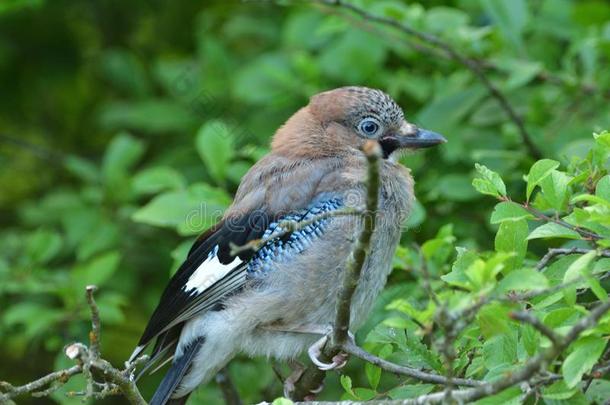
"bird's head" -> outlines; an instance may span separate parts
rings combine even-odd
[[[276,150],[294,155],[312,156],[331,156],[358,149],[369,139],[376,139],[380,144],[386,159],[395,152],[412,149],[426,148],[446,142],[444,137],[434,132],[422,129],[407,121],[402,110],[392,98],[380,90],[363,87],[350,86],[323,92],[311,97],[309,105],[292,116],[276,134],[272,147]]]

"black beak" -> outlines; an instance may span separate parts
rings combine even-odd
[[[448,141],[440,134],[430,131],[418,128],[414,133],[407,134],[401,133],[401,132],[382,137],[380,141],[385,157],[389,156],[395,150],[404,148],[413,149],[426,148],[438,145]]]
[[[414,135],[400,135],[397,137],[401,148],[426,148],[438,145],[448,141],[441,135],[437,133],[430,131],[422,129],[418,129]]]

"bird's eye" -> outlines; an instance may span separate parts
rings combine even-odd
[[[379,131],[380,127],[380,124],[375,119],[371,118],[366,118],[362,120],[361,120],[358,126],[359,131],[364,135],[368,137],[376,135]]]

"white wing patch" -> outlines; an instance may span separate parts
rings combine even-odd
[[[199,294],[204,291],[216,282],[226,276],[228,272],[243,262],[238,256],[229,264],[221,264],[217,256],[219,248],[217,244],[209,254],[207,259],[200,264],[190,277],[184,287],[184,291],[190,291],[196,289]]]

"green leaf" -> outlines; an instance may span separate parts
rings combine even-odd
[[[452,271],[445,275],[441,276],[442,280],[451,285],[467,289],[470,289],[471,283],[465,271],[479,259],[475,252],[466,249],[462,247],[456,247],[457,257],[452,266]]]
[[[115,187],[127,179],[129,170],[134,166],[144,153],[145,147],[143,142],[125,133],[121,133],[112,140],[105,153],[102,165],[102,172],[105,180],[109,187]]]
[[[81,158],[77,156],[67,156],[63,161],[65,168],[74,175],[79,178],[83,181],[89,183],[93,183],[99,180],[99,171],[95,164],[85,159]]]
[[[276,398],[272,403],[272,405],[294,405],[294,403],[292,400],[285,398],[281,397],[283,398]]]
[[[529,231],[526,219],[521,219],[517,221],[505,221],[501,223],[495,238],[495,248],[497,252],[514,253],[514,256],[508,258],[504,264],[507,273],[521,266],[525,257],[528,243],[528,233]]]
[[[602,301],[606,301],[608,295],[601,285],[598,279],[592,276],[591,263],[595,260],[597,255],[596,251],[593,250],[581,256],[569,266],[564,276],[564,283],[568,283],[582,277],[585,279],[593,293]],[[572,302],[574,297],[572,297],[575,287],[570,288],[572,289],[567,290],[567,294],[566,298],[568,302]]]
[[[547,387],[544,387],[542,391],[542,398],[549,400],[565,400],[570,398],[574,396],[578,390],[575,388],[567,388],[565,381],[559,381]]]
[[[227,125],[220,121],[215,120],[205,123],[199,130],[196,137],[196,147],[199,154],[206,166],[211,176],[217,183],[221,184],[226,180],[228,167],[230,162],[233,157],[233,139],[230,130]]]
[[[559,167],[559,162],[549,159],[542,159],[533,164],[527,176],[527,186],[526,197],[527,201],[529,201],[531,194],[536,186],[543,180],[550,175],[553,170]]]
[[[178,102],[167,99],[145,99],[147,100],[137,101],[133,100],[128,102],[117,101],[105,104],[100,113],[99,118],[100,125],[104,128],[110,130],[126,129],[151,134],[162,134],[170,132],[183,132],[190,131],[197,122],[196,116],[194,111],[189,111],[188,107],[179,104]]]
[[[581,239],[580,235],[575,231],[559,224],[553,222],[549,222],[538,227],[533,230],[527,237],[528,240],[544,238],[554,238],[577,239]]]
[[[551,174],[540,181],[540,184],[544,198],[549,204],[553,208],[558,211],[564,211],[568,199],[568,195],[569,191],[568,184],[571,178],[564,173],[552,169]]]
[[[518,362],[517,351],[517,336],[516,332],[513,328],[509,333],[495,335],[485,341],[483,345],[483,354],[485,366],[489,371],[503,364],[512,364]]]
[[[434,389],[434,385],[430,384],[417,384],[415,385],[405,385],[393,388],[388,392],[388,396],[392,399],[408,399],[415,398],[419,396],[428,394]]]
[[[472,188],[470,176],[463,174],[447,174],[440,177],[435,185],[434,191],[447,200],[452,201],[467,201],[479,198],[479,194]]]
[[[586,275],[588,268],[595,258],[597,254],[593,249],[592,251],[582,255],[571,264],[566,271],[563,279],[563,283],[568,283],[573,281],[581,277]]]
[[[374,390],[376,390],[378,386],[381,376],[381,368],[378,367],[370,363],[366,363],[365,366],[365,373],[370,386]]]
[[[529,356],[533,356],[540,348],[540,334],[535,328],[528,324],[521,324],[521,341],[524,348]],[[510,273],[515,274],[516,272]]]
[[[216,223],[221,218],[224,211],[229,204],[231,200],[226,191],[201,183],[191,185],[188,189],[166,192],[155,197],[146,205],[135,212],[131,217],[134,221],[156,226],[176,228],[179,233],[185,235],[196,234]]]
[[[498,198],[502,196],[506,196],[506,187],[499,174],[488,169],[485,165],[475,164],[475,168],[480,177],[474,179],[472,183],[473,187],[478,191],[483,194],[491,195]]]
[[[598,379],[593,379],[586,392],[586,397],[590,403],[594,403],[601,404],[609,398],[610,398],[610,381],[606,380]]]
[[[397,340],[395,341],[398,345],[399,350],[393,355],[398,359],[408,365],[413,367],[430,369],[438,371],[442,370],[442,365],[440,360],[438,354],[429,349],[420,339],[416,334],[405,330],[404,334],[405,339]]]
[[[518,51],[522,51],[524,47],[522,35],[530,16],[527,0],[480,0],[481,3],[485,10],[495,23],[504,39]]]
[[[610,202],[610,175],[607,175],[603,177],[597,182],[596,189],[596,196],[600,197],[609,202]]]
[[[141,171],[134,176],[132,184],[134,191],[138,194],[154,194],[166,190],[174,190],[184,188],[186,184],[183,176],[173,168],[165,166],[157,166]]]
[[[513,329],[511,325],[509,325],[509,318],[508,316],[510,309],[504,305],[497,303],[492,303],[494,304],[487,305],[482,308],[477,315],[477,320],[482,334],[487,338],[497,335],[508,335]]]
[[[506,389],[495,395],[484,398],[473,403],[473,405],[521,405],[522,403],[521,399],[522,395],[521,388],[512,386],[514,387]]]
[[[545,275],[534,269],[526,268],[512,271],[500,281],[498,287],[500,291],[506,293],[512,291],[524,291],[541,289],[549,287],[549,283]]]
[[[432,127],[441,133],[451,129],[456,125],[485,97],[486,93],[485,89],[478,84],[473,86],[446,94],[440,95],[436,97],[430,102],[426,103],[424,108],[418,114],[417,119],[423,127]]]
[[[535,217],[531,214],[520,205],[513,202],[504,201],[499,203],[495,206],[491,216],[490,223],[497,224],[506,221],[518,221],[524,219],[531,219]]]
[[[37,264],[43,264],[48,262],[54,258],[59,252],[62,246],[62,239],[59,233],[46,229],[40,228],[28,237],[25,252],[28,259]]]
[[[341,385],[345,391],[355,397],[356,397],[355,393],[353,391],[352,386],[352,382],[351,378],[347,375],[343,374],[342,376],[341,374],[340,381]]]
[[[603,351],[606,346],[606,340],[600,337],[589,336],[578,339],[572,346],[573,350],[566,358],[561,367],[563,377],[568,388],[574,388],[581,380],[582,376],[586,373],[591,371],[593,367],[597,362]]]
[[[377,397],[377,392],[373,390],[365,388],[357,387],[359,388],[354,388],[354,393],[359,400],[362,401],[367,401],[373,399],[376,395]]]
[[[121,257],[118,251],[112,251],[96,257],[83,264],[78,264],[71,272],[72,280],[70,286],[77,294],[83,294],[84,290],[87,285],[92,285],[102,286],[114,273],[117,270]]]

